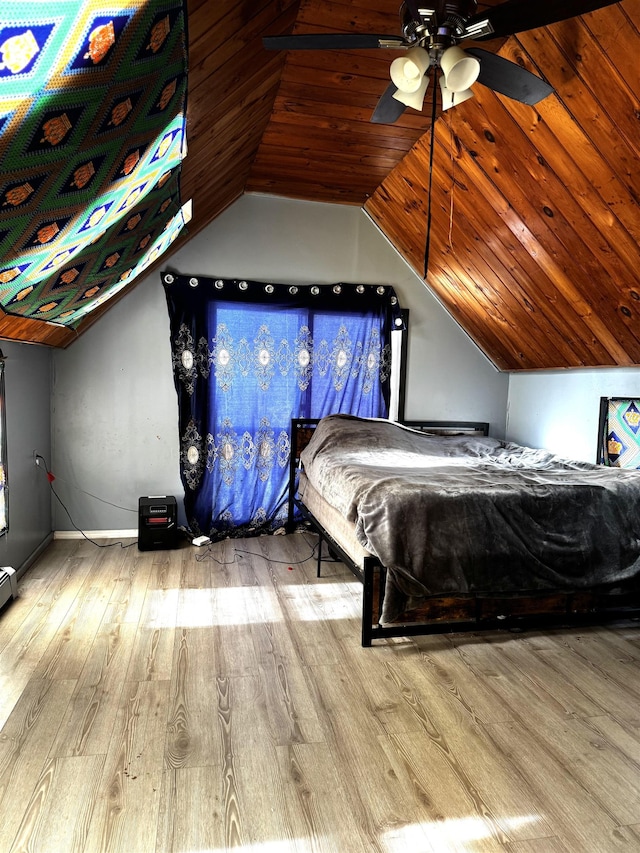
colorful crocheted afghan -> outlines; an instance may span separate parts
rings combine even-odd
[[[607,465],[618,467],[640,469],[640,412],[637,399],[627,399],[613,398],[608,401],[604,439],[604,457],[601,461]]]
[[[179,190],[180,163],[185,149],[184,128],[187,65],[184,0],[4,0],[0,9],[0,305],[5,312],[75,327],[87,313],[127,285],[165,251],[184,225]]]

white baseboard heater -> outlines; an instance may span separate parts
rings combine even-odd
[[[16,573],[13,568],[4,566],[6,567],[0,567],[0,608],[11,598],[15,598],[17,595],[17,584]]]

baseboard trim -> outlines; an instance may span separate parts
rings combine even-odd
[[[71,540],[88,538],[93,540],[101,539],[124,538],[138,538],[138,529],[121,529],[119,530],[106,530],[84,531],[82,532],[73,530],[69,531],[64,530],[54,531],[53,538],[56,540]]]
[[[16,580],[19,580],[26,571],[39,557],[46,549],[52,541],[54,537],[53,533],[49,533],[40,544],[19,567],[16,572]]]

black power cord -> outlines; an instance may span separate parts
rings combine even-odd
[[[50,489],[52,493],[66,514],[73,528],[78,532],[88,541],[95,546],[101,548],[110,548],[118,545],[124,549],[136,544],[136,541],[126,544],[118,540],[113,542],[105,543],[98,542],[91,538],[82,530],[76,525],[67,507],[61,499],[53,485],[55,478],[48,466],[46,459],[41,454],[35,453],[36,464],[41,467],[38,460],[42,460],[44,464],[44,469]],[[126,509],[123,506],[117,508]]]

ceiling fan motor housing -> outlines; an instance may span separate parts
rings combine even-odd
[[[433,0],[420,3],[402,3],[400,11],[403,33],[407,40],[424,48],[430,53],[432,65],[438,65],[443,51],[455,44],[463,38],[467,21],[475,14],[477,7],[477,0],[457,0],[451,3],[444,0]]]

